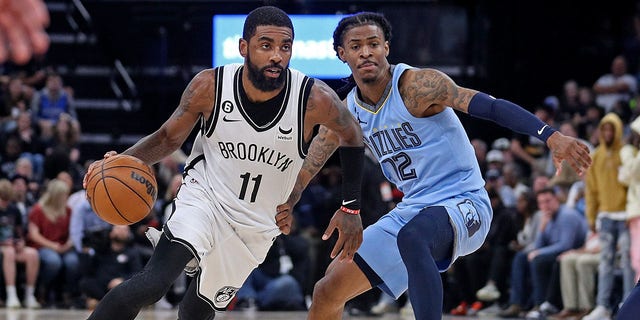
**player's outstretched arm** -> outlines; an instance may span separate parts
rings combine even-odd
[[[183,92],[178,106],[170,117],[158,130],[142,139],[123,153],[134,156],[151,165],[161,160],[175,151],[182,145],[193,129],[200,117],[207,119],[211,113],[214,102],[214,69],[209,69],[200,72],[194,77]]]
[[[441,108],[448,106],[476,117],[492,121],[516,132],[526,134],[544,141],[551,150],[555,166],[559,175],[562,160],[566,161],[578,174],[582,175],[592,163],[588,147],[577,139],[563,135],[528,111],[518,105],[503,99],[497,99],[487,94],[459,86],[442,72],[432,69],[420,69],[409,72],[401,84],[401,92],[410,111],[414,110],[412,114],[419,115],[429,111],[429,108]]]

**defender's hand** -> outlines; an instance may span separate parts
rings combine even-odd
[[[276,224],[282,233],[283,234],[287,235],[290,233],[293,222],[292,206],[288,203],[284,203],[277,206],[277,213],[275,217],[276,221]]]
[[[547,139],[547,144],[551,151],[555,167],[556,167],[556,175],[560,175],[562,160],[567,161],[570,166],[581,176],[585,173],[590,166],[592,162],[589,149],[585,144],[574,138],[564,135],[559,132],[555,132]]]
[[[90,177],[94,169],[101,164],[101,162],[108,158],[117,154],[117,152],[115,151],[110,151],[106,153],[105,154],[102,160],[98,160],[93,162],[88,168],[86,173],[83,179],[83,188],[87,189],[86,188],[86,186],[88,181],[88,177]]]
[[[355,253],[363,241],[363,229],[360,215],[349,214],[339,209],[334,214],[322,237],[323,241],[329,239],[335,229],[338,229],[339,235],[338,239],[330,255],[331,258],[335,258],[340,252],[339,261],[342,262],[352,262]]]

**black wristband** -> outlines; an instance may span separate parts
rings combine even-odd
[[[343,197],[342,206],[352,210],[360,209],[361,201],[361,187],[363,172],[364,150],[364,146],[360,147],[340,147],[339,151],[342,171],[342,195]]]

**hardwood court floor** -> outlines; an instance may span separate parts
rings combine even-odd
[[[54,309],[32,310],[22,310],[0,309],[0,320],[86,320],[90,311],[82,310],[58,310]],[[216,314],[215,320],[305,320],[307,312],[272,312],[230,311]],[[143,311],[135,320],[177,320],[177,313],[174,309],[167,311]],[[342,319],[357,320],[411,320],[413,317],[402,316],[398,314],[387,314],[381,317],[352,317],[346,316]],[[449,320],[460,319],[499,319],[497,318],[483,318],[443,316],[443,319]]]

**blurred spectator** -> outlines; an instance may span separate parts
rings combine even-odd
[[[64,90],[62,78],[57,74],[48,74],[45,87],[36,93],[32,101],[32,105],[31,109],[36,120],[41,129],[41,133],[44,138],[48,138],[53,136],[53,128],[55,124],[59,119],[61,114],[66,113],[70,115],[73,119],[77,119],[73,98]]]
[[[637,82],[636,77],[627,72],[627,63],[624,56],[619,55],[614,58],[611,65],[611,72],[600,76],[593,85],[593,90],[596,96],[596,104],[604,109],[606,113],[610,112],[618,101],[628,102],[637,92]]]
[[[504,165],[502,169],[502,186],[498,191],[501,198],[504,206],[508,208],[515,208],[517,200],[517,195],[529,189],[526,185],[521,182],[522,176],[519,167],[515,163],[511,162]]]
[[[565,121],[571,121],[576,115],[584,114],[584,109],[582,109],[582,105],[580,104],[579,93],[579,88],[578,84],[574,79],[570,79],[564,83],[563,90],[560,100],[559,105],[559,109],[556,115],[556,121],[562,122]]]
[[[480,139],[476,138],[471,140],[471,143],[474,149],[475,154],[481,171],[484,178],[484,173],[488,170],[487,166],[488,166],[486,158],[487,152],[487,147],[488,149],[486,142]]]
[[[88,256],[87,268],[84,276],[79,284],[81,292],[86,295],[87,300],[86,303],[88,309],[92,310],[108,291],[141,270],[143,266],[139,253],[130,244],[132,235],[128,226],[121,225],[119,226],[113,226],[108,234],[107,242],[107,246],[96,250],[95,254]]]
[[[112,225],[100,218],[91,207],[89,202],[86,198],[82,198],[72,209],[69,229],[70,237],[77,252],[86,253],[90,253],[98,248],[105,247],[108,233],[111,229]]]
[[[517,317],[521,311],[533,306],[535,312],[544,301],[551,278],[552,267],[558,255],[568,250],[578,248],[584,244],[588,228],[585,219],[576,211],[561,205],[553,190],[548,187],[537,192],[536,197],[537,203],[542,213],[542,226],[536,239],[532,250],[524,250],[517,252],[512,263],[511,276],[511,287],[510,306],[499,314],[502,317]],[[528,294],[528,288],[532,289],[532,295]]]
[[[238,302],[235,306],[239,309],[284,310],[306,310],[301,284],[306,282],[309,275],[308,243],[299,235],[292,234],[288,235],[281,235],[276,238],[265,259],[249,276],[237,294]]]
[[[629,142],[622,147],[620,151],[620,157],[622,164],[618,173],[618,180],[628,187],[626,205],[627,221],[630,237],[630,259],[632,267],[635,272],[635,281],[637,282],[640,277],[640,154],[638,151],[640,147],[640,116],[631,123],[631,133]]]
[[[504,160],[503,151],[493,149],[488,152],[486,156],[487,168],[488,170],[492,169],[496,169],[500,171],[502,170],[502,167],[504,163]]]
[[[0,111],[0,118],[2,122],[0,126],[3,132],[9,132],[15,128],[17,115],[23,112],[28,112],[31,106],[31,101],[34,93],[34,89],[24,84],[21,78],[14,76],[10,78],[3,101],[0,101],[0,106],[3,106]]]
[[[630,264],[629,251],[629,233],[626,223],[627,215],[626,210],[627,188],[618,181],[618,171],[621,164],[620,151],[623,145],[622,136],[622,123],[619,117],[614,113],[609,113],[601,121],[599,127],[599,143],[592,155],[593,161],[586,174],[585,183],[586,214],[591,230],[600,234],[601,253],[598,274],[597,306],[590,314],[586,316],[585,320],[598,320],[610,317],[613,307],[610,303],[614,282],[614,267],[616,263],[616,252],[620,253],[620,267],[623,271],[623,286],[624,298],[632,290],[634,283],[634,274]]]
[[[51,289],[52,282],[59,276],[63,276],[63,295],[64,303],[69,305],[72,298],[78,294],[77,285],[79,278],[79,259],[69,235],[69,230],[71,210],[66,204],[70,189],[67,183],[57,179],[53,179],[47,185],[46,190],[32,210],[29,215],[29,243],[39,251],[41,266],[40,280],[44,289]]]
[[[564,252],[558,258],[560,262],[560,281],[563,309],[558,313],[550,317],[550,319],[561,319],[572,318],[579,319],[595,307],[595,292],[600,249],[599,238],[597,234],[589,232],[584,246],[580,248]]]
[[[81,130],[79,121],[66,113],[59,114],[58,120],[53,127],[53,135],[49,142],[49,148],[59,148],[67,150],[70,155],[71,161],[76,162],[79,160],[79,146]]]
[[[516,133],[511,140],[510,147],[512,153],[517,164],[521,167],[523,176],[528,177],[533,173],[545,173],[546,159],[548,156],[548,149],[544,142],[538,139],[525,134]],[[554,109],[550,106],[544,104],[537,107],[536,108],[534,113],[538,118],[549,126],[554,127]]]
[[[28,214],[36,201],[36,197],[33,193],[28,190],[28,179],[21,175],[14,175],[11,179],[14,195],[13,202],[19,211],[21,215],[21,220],[23,224],[22,228],[25,233],[28,229]]]
[[[7,298],[6,305],[9,308],[17,308],[22,307],[18,298],[16,287],[17,270],[16,263],[24,264],[26,269],[26,284],[24,298],[24,306],[28,308],[39,308],[40,306],[35,297],[35,287],[40,264],[38,253],[34,248],[25,246],[24,232],[21,214],[12,202],[13,196],[13,187],[10,181],[4,179],[0,179],[0,249],[2,253],[2,267]]]
[[[601,107],[594,105],[587,107],[586,116],[582,118],[582,122],[577,125],[579,137],[580,137],[588,141],[591,145],[596,146],[598,143],[598,138],[597,129],[600,121],[604,115],[604,111]]]

